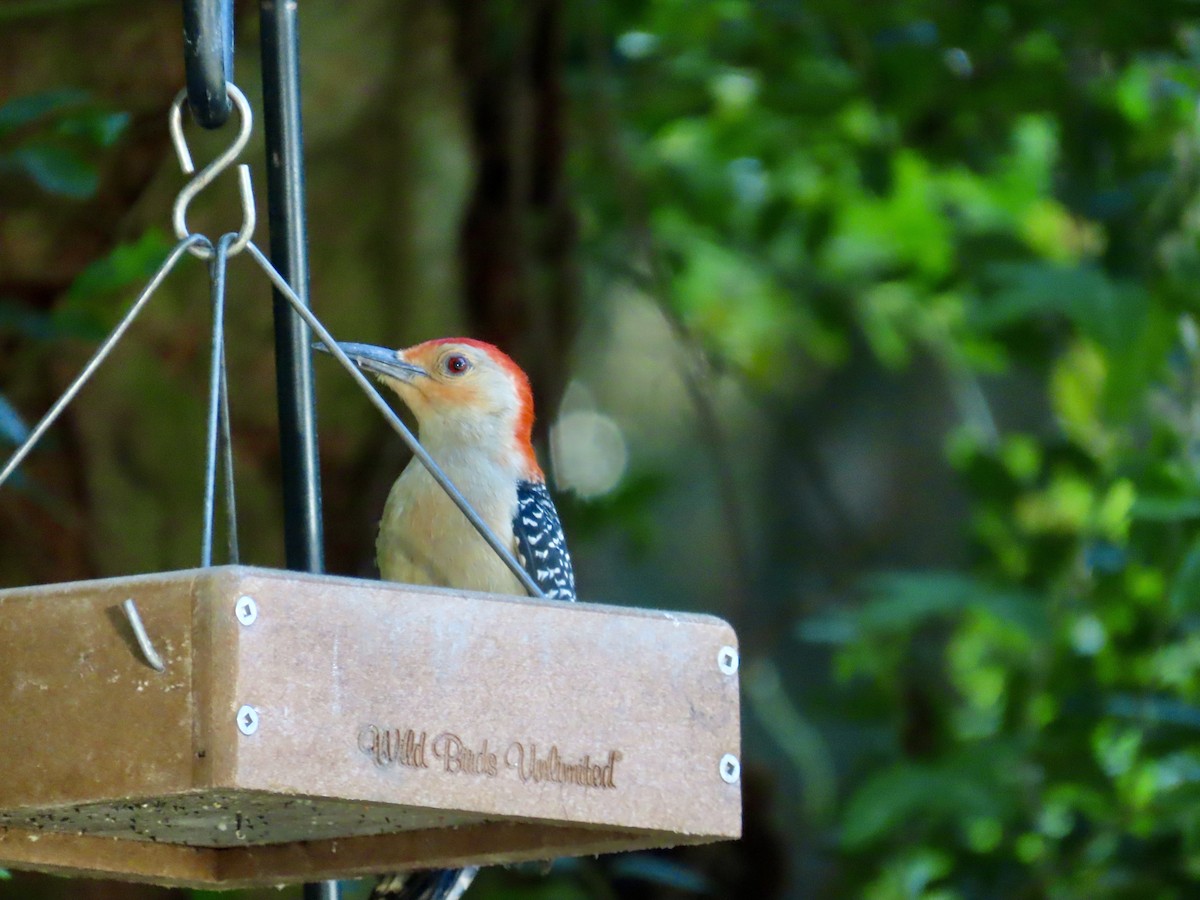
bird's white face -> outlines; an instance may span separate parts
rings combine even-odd
[[[453,441],[490,444],[500,447],[527,444],[533,423],[532,397],[527,377],[508,356],[489,344],[468,339],[443,339],[428,341],[400,351],[360,344],[340,344],[348,356],[394,391],[415,414],[423,443],[430,447]]]
[[[432,426],[439,420],[474,420],[482,417],[499,419],[512,428],[520,411],[518,401],[524,392],[514,385],[514,378],[524,383],[524,377],[507,356],[497,356],[498,352],[458,340],[426,342],[396,353],[399,360],[413,367],[410,377],[390,380],[389,385],[412,410],[422,427]]]

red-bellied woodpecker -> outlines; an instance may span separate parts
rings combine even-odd
[[[468,338],[432,340],[401,351],[354,343],[338,344],[348,357],[393,390],[415,414],[421,444],[549,598],[575,600],[574,573],[560,522],[532,447],[533,403],[528,377],[506,354],[490,344]],[[377,538],[377,559],[383,579],[501,593],[525,593],[522,585],[431,476],[423,464],[414,457],[396,481],[387,499]],[[457,900],[473,879],[475,869],[429,871],[383,878],[371,896],[396,900]]]

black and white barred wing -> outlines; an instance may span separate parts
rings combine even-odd
[[[478,866],[465,869],[454,869],[430,870],[383,876],[375,886],[368,900],[460,900],[478,872]]]
[[[522,564],[535,583],[541,588],[549,599],[574,601],[576,597],[574,576],[570,556],[557,511],[544,483],[522,481],[517,485],[518,506],[513,528]]]

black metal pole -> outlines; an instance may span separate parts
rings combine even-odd
[[[308,278],[304,184],[303,134],[301,121],[297,3],[292,0],[260,0],[264,119],[266,140],[271,261],[301,299],[308,303]],[[286,561],[289,569],[314,572],[322,571],[324,562],[316,423],[309,330],[276,290],[274,298],[275,344],[283,487]]]
[[[303,885],[303,900],[340,900],[339,882],[335,881],[324,881],[326,882],[310,883]]]
[[[233,78],[233,19],[232,0],[183,0],[184,58],[189,107],[195,120],[208,130],[222,126],[230,115],[232,105],[225,84]]]
[[[308,304],[308,288],[303,143],[300,93],[297,3],[292,0],[260,0],[264,117],[266,140],[271,261],[297,295]],[[286,562],[290,569],[319,572],[324,565],[316,423],[309,330],[276,289],[274,296],[275,344],[283,486]],[[340,900],[338,881],[304,884],[303,900]]]

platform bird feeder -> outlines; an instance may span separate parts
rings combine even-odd
[[[214,241],[186,230],[187,203],[233,163],[249,139],[251,112],[245,97],[223,75],[230,67],[216,13],[232,16],[230,0],[184,0],[189,24],[210,31],[187,41],[189,60],[203,50],[194,108],[228,95],[241,123],[234,143],[181,189],[173,214],[178,243],[124,318],[0,472],[2,484],[107,356],[167,274],[187,253],[208,259],[214,313],[202,569],[0,590],[0,867],[208,888],[228,888],[352,877],[420,868],[494,864],[737,838],[741,829],[738,649],[732,628],[712,617],[482,594],[308,574],[321,568],[321,538],[309,346],[314,336],[331,350],[419,457],[424,451],[307,306],[295,5],[263,1],[264,103],[267,107],[273,265],[253,242],[254,204],[248,167],[240,166],[243,227]],[[219,446],[224,453],[231,560],[238,559],[223,331],[225,260],[244,249],[274,283],[281,325],[277,330],[288,566],[305,572],[211,565]],[[170,132],[185,173],[193,171],[181,124],[182,93],[172,107]],[[477,528],[518,575],[521,568],[484,525]],[[229,111],[214,106],[199,121],[218,125]]]
[[[737,648],[731,627],[711,617],[505,597],[254,568],[223,567],[0,591],[0,866],[195,887],[224,888],[354,876],[419,867],[502,863],[736,838],[741,828]],[[164,671],[151,668],[120,608],[133,598]]]

